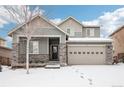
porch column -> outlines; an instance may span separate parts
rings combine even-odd
[[[67,53],[66,49],[67,51],[66,44],[62,43],[60,43],[59,48],[59,55],[60,65],[62,66],[66,66],[67,65],[66,61],[67,55],[66,51]]]
[[[13,54],[12,59],[11,65],[12,67],[16,66],[17,62],[18,64],[18,43],[13,43],[12,46],[13,50],[12,51],[12,56]]]
[[[106,47],[106,63],[108,64],[112,64],[112,61],[113,52],[112,48],[113,50],[112,44],[107,44]]]

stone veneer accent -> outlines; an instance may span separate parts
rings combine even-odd
[[[113,54],[113,49],[112,44],[106,44],[106,64],[112,64]]]
[[[11,65],[12,67],[21,66],[25,66],[26,62],[26,42],[25,38],[21,38],[19,42],[21,43],[13,43],[13,47],[12,54],[13,56]],[[49,62],[49,54],[29,54],[29,61],[31,66],[32,62],[35,66],[43,65],[41,64]]]
[[[49,61],[49,54],[30,54],[29,59],[31,64],[32,63],[48,63]]]
[[[60,65],[63,66],[67,65],[67,61],[66,63],[67,59],[66,61],[67,55],[67,48],[66,44],[62,44],[62,42],[59,46],[59,57]]]
[[[11,65],[12,67],[15,66],[16,63],[18,63],[18,43],[13,43],[12,46],[13,50],[12,48],[12,60]]]
[[[47,63],[49,60],[49,55],[47,54],[29,54],[29,62],[32,63]],[[20,60],[19,58],[19,63],[26,63],[26,55],[24,53],[23,55],[19,55],[20,57],[19,56]]]

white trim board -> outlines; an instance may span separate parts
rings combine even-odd
[[[86,44],[84,45],[68,45],[69,47],[73,46],[77,47],[75,46],[79,47],[77,46],[90,46],[93,47],[91,46],[101,47],[105,47],[105,45],[99,45],[95,44],[95,45]]]
[[[31,37],[59,37],[60,39],[60,44],[61,42],[61,35],[31,35]],[[27,37],[24,35],[17,35],[17,42],[19,42],[19,37]]]

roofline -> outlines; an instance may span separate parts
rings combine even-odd
[[[81,25],[83,26],[83,24],[78,21],[78,20],[71,16],[68,17],[61,22],[56,26],[58,26],[62,24],[67,21],[67,20],[71,18]]]
[[[50,21],[45,18],[41,15],[38,14],[38,15],[33,16],[33,19],[32,17],[31,21],[35,18],[39,16],[41,18],[56,28],[64,33],[68,36],[70,35],[61,29],[56,25]],[[27,22],[22,24],[18,26],[9,32],[8,35],[11,36],[11,34],[21,27],[28,23],[30,21]]]
[[[91,27],[100,28],[100,26],[98,25],[85,25],[79,22],[78,20],[71,16],[68,17],[58,24],[58,26],[62,24],[70,18],[74,19],[75,21],[84,27]]]
[[[123,28],[124,28],[124,25],[118,28],[111,34],[108,36],[110,37],[117,33],[118,32]]]
[[[7,49],[7,50],[11,50],[12,52],[12,49],[7,47],[1,46],[0,47],[0,48]]]
[[[97,28],[101,28],[100,27],[99,25],[82,25],[85,27]]]
[[[18,25],[9,32],[8,31],[8,36],[11,36],[11,34],[21,27],[29,22],[28,20],[28,22],[20,24],[21,25]],[[39,16],[39,14],[32,17],[34,18],[30,19],[32,20],[38,16]]]

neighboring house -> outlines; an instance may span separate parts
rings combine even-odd
[[[5,47],[6,45],[6,40],[0,37],[0,46],[1,46]]]
[[[123,57],[124,57],[124,26],[122,26],[119,28],[110,35],[110,36],[113,40],[114,54],[112,55],[117,56],[118,56],[119,59]]]
[[[42,66],[43,63],[51,64],[52,62],[60,64],[62,66],[69,65],[73,65],[73,64],[77,65],[90,64],[111,64],[112,62],[112,40],[110,39],[101,39],[100,36],[100,27],[98,26],[83,26],[82,24],[72,17],[70,17],[65,20],[58,25],[53,24],[52,22],[39,15],[36,16],[31,19],[32,31],[34,32],[30,35],[32,36],[30,43],[29,49],[30,53],[29,56],[30,62],[30,66]],[[12,37],[13,39],[13,57],[12,66],[25,66],[26,58],[26,40],[24,32],[25,29],[24,28],[25,24],[22,24],[8,33],[8,35]]]
[[[11,52],[12,50],[11,49],[6,47],[6,40],[2,38],[0,38],[0,64],[5,65],[11,65],[11,60],[12,56]]]

